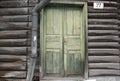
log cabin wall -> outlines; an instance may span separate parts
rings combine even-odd
[[[88,53],[89,71],[89,77],[100,76],[120,76],[120,63],[119,65],[120,60],[119,55],[120,55],[119,46],[120,48],[119,41],[119,32],[118,21],[117,16],[118,18],[117,11],[118,11],[117,6],[118,5],[116,0],[88,0]],[[91,7],[93,7],[92,2],[94,1],[103,1],[105,8],[101,10],[96,10]]]
[[[25,81],[26,77],[27,68],[28,58],[28,57],[30,53],[29,51],[30,47],[30,32],[31,26],[31,10],[34,5],[39,1],[37,0],[0,0],[0,81]]]
[[[0,0],[0,48],[0,80],[3,81],[7,80],[8,81],[25,81],[28,61],[27,61],[29,53],[30,44],[30,40],[31,16],[31,10],[38,1],[39,0]],[[87,1],[88,3],[88,49],[89,73],[89,77],[104,76],[120,76],[120,53],[119,49],[120,47],[119,40],[120,42],[119,35],[119,22],[118,24],[119,18],[119,13],[118,11],[120,7],[119,8],[120,1],[114,0],[75,0],[78,1]],[[93,9],[93,2],[95,1],[103,1],[105,4],[105,8],[100,10],[97,10]],[[65,0],[68,1],[76,1],[74,0]]]

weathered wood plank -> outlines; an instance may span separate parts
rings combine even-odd
[[[0,1],[0,8],[11,8],[16,7],[14,8],[20,7],[24,7],[28,6],[28,0],[23,0],[21,1],[22,0],[18,1],[11,0],[13,1]]]
[[[89,42],[88,45],[99,45],[97,46],[102,45],[118,45],[120,43],[118,42]]]
[[[28,13],[28,8],[1,8],[0,11],[0,16],[9,15],[27,15]]]
[[[0,47],[17,47],[26,46],[30,46],[30,40],[26,39],[13,39],[15,40],[11,39],[6,39],[8,40],[4,39],[0,39]]]
[[[88,52],[89,56],[119,56],[119,49],[88,49]]]
[[[30,27],[26,26],[28,25],[22,24],[17,24],[19,25],[15,24],[14,24],[6,22],[0,22],[0,31],[3,30],[30,30]]]
[[[117,19],[117,13],[89,13],[88,16],[88,18],[93,19]]]
[[[119,64],[120,63],[89,63],[89,69],[112,69],[119,70],[120,69]]]
[[[23,39],[28,37],[27,32],[26,30],[22,30],[20,31],[0,31],[0,39]]]
[[[23,26],[29,27],[29,22],[9,22],[12,24]]]
[[[14,80],[14,78],[19,79],[25,79],[26,77],[26,72],[24,71],[0,71],[0,78],[4,78],[8,79],[12,78],[11,79],[13,78]]]
[[[14,15],[16,16],[0,16],[0,21],[15,22],[29,22],[30,20],[29,21],[30,17],[29,19],[30,15],[16,15],[18,16]]]
[[[107,30],[105,31],[110,30],[120,30],[120,27],[119,29],[118,25],[88,25],[88,29],[91,30]]]
[[[102,30],[103,31],[99,30],[89,30],[88,33],[89,36],[108,36],[112,35],[115,36],[119,36],[120,34],[118,31],[119,30],[108,30],[110,31]]]
[[[3,55],[12,55],[10,57],[13,55],[27,55],[27,49],[29,48],[25,47],[11,47],[13,48],[9,47],[0,47],[0,54]]]
[[[91,42],[119,42],[120,40],[120,38],[118,36],[114,36],[110,35],[111,36],[88,36],[88,41]]]
[[[102,69],[90,69],[89,72],[89,76],[120,76],[120,70],[114,70]]]
[[[119,63],[119,56],[89,56],[88,59],[89,59],[89,63]]]
[[[4,62],[0,62],[0,71],[25,71],[26,69],[26,62],[22,62],[18,61],[20,62],[6,62],[8,63]]]
[[[26,56],[22,56],[10,55],[0,55],[0,62],[26,62]]]
[[[88,44],[88,48],[92,48],[96,49],[100,48],[98,49],[103,48],[110,48],[108,49],[112,48],[116,49],[114,48],[119,49],[120,47],[120,46],[118,42],[89,42]]]
[[[101,24],[104,25],[102,24],[107,25],[117,25],[118,21],[117,19],[88,19],[88,24],[96,24],[97,25]]]

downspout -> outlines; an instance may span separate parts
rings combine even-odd
[[[28,68],[26,81],[32,81],[32,80],[34,73],[36,63],[37,57],[37,42],[38,38],[37,40],[38,33],[37,35],[38,27],[38,12],[48,4],[50,0],[41,0],[40,3],[39,3],[33,8],[32,13],[32,28],[31,32],[32,30],[31,41],[31,53],[30,60]]]

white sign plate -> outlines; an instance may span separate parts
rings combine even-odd
[[[96,79],[91,79],[89,80],[84,80],[87,81],[96,81]]]
[[[94,2],[93,8],[96,9],[104,9],[104,3],[102,2]]]

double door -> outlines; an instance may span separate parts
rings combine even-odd
[[[82,76],[84,72],[83,73],[84,69],[85,53],[85,29],[83,21],[83,9],[80,7],[72,7],[68,6],[54,7],[50,6],[52,7],[47,7],[43,10],[43,14],[41,26],[41,40],[40,44],[41,52],[41,63],[42,71],[45,77],[46,76]]]

